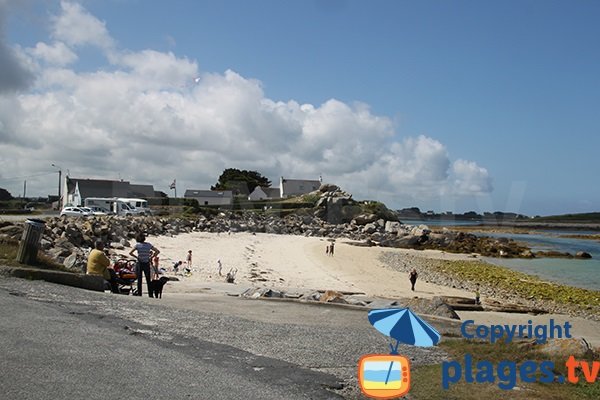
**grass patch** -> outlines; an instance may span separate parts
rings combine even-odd
[[[487,285],[507,291],[523,298],[553,301],[560,304],[575,305],[582,307],[600,307],[600,292],[592,290],[567,286],[555,283],[545,282],[536,277],[502,267],[493,265],[479,261],[453,260],[430,260],[431,267],[441,273],[460,281],[468,281]]]
[[[463,339],[444,340],[439,346],[449,354],[450,358],[458,362],[463,370],[463,377],[446,391],[442,386],[442,365],[434,365],[417,367],[412,370],[410,397],[416,399],[471,399],[475,400],[486,399],[549,399],[554,400],[597,399],[600,394],[600,385],[581,382],[577,384],[543,383],[524,383],[520,381],[518,368],[524,361],[531,360],[539,363],[543,361],[552,361],[555,366],[554,373],[566,374],[565,359],[540,353],[537,348],[526,343],[497,343],[493,344]],[[518,389],[510,390],[503,390],[498,387],[498,383],[506,380],[502,380],[494,370],[495,383],[467,383],[464,378],[464,354],[471,354],[473,361],[473,376],[477,373],[476,363],[485,360],[490,361],[496,369],[499,362],[505,360],[514,361],[517,365],[517,379],[515,385]]]
[[[0,264],[13,267],[33,267],[37,268],[55,270],[69,272],[63,265],[58,263],[41,251],[38,252],[37,260],[34,265],[21,264],[16,260],[19,246],[19,242],[17,240],[4,238],[5,239],[0,239]]]

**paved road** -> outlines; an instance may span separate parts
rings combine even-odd
[[[163,300],[99,293],[37,281],[32,282],[13,278],[0,278],[0,364],[0,391],[6,399],[102,399],[120,397],[131,399],[360,399],[355,377],[357,360],[361,355],[386,351],[388,342],[367,323],[366,312],[320,306],[247,300],[223,296],[197,294],[185,296],[165,293]],[[441,352],[407,347],[402,353],[411,357],[415,363],[439,361],[445,356]]]
[[[10,215],[0,214],[0,221],[18,222],[27,220],[28,218],[43,219],[54,217],[58,217],[59,213],[56,211],[46,211],[38,214],[22,214]]]

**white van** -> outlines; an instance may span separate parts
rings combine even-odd
[[[144,216],[145,215],[151,216],[152,212],[148,205],[147,200],[138,198],[118,198],[118,200],[124,202],[130,206],[135,212],[138,215]]]
[[[129,205],[128,203],[116,198],[95,198],[91,197],[85,199],[84,202],[85,207],[100,207],[110,211],[116,215],[123,215],[127,216],[132,215],[138,215],[138,212]]]

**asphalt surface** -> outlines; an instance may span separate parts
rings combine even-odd
[[[165,293],[163,300],[89,291],[45,282],[0,277],[0,392],[5,399],[101,399],[122,397],[129,399],[362,399],[356,381],[357,361],[363,354],[388,352],[388,340],[369,325],[365,312],[334,307],[240,299],[221,295],[200,294],[180,295]],[[439,362],[446,356],[437,349],[407,347],[399,351],[417,364]]]

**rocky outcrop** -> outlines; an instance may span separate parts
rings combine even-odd
[[[201,214],[194,218],[132,217],[107,216],[87,218],[50,218],[46,220],[46,225],[40,246],[47,254],[60,263],[64,263],[68,256],[67,266],[74,269],[80,268],[73,260],[75,256],[84,257],[87,249],[91,248],[96,240],[101,240],[114,249],[125,249],[140,231],[148,235],[173,235],[195,231],[222,233],[249,232],[323,237],[330,238],[346,238],[367,246],[395,247],[421,249],[440,249],[451,252],[468,253],[478,253],[486,256],[507,257],[525,257],[532,253],[528,249],[511,240],[499,238],[479,237],[471,234],[444,229],[440,231],[433,232],[426,226],[405,225],[398,221],[380,218],[375,214],[354,214],[349,222],[333,223],[308,213],[283,216],[254,213],[225,212]],[[0,236],[20,240],[23,231],[23,223],[1,226]],[[346,219],[342,206],[340,213],[342,219]],[[340,200],[335,200],[331,204],[337,204]]]
[[[575,257],[578,258],[584,259],[588,259],[592,258],[591,254],[587,252],[581,251],[580,251],[576,253]]]
[[[284,291],[267,288],[249,288],[238,296],[253,299],[269,299],[273,298],[284,299],[292,299],[304,302],[312,302],[348,305],[364,307],[369,309],[386,308],[408,308],[417,313],[459,320],[460,318],[452,308],[440,297],[434,297],[430,299],[424,298],[406,298],[393,300],[389,299],[373,298],[366,297],[364,293],[358,293],[342,292],[333,290],[317,291],[312,291],[304,293],[289,293]]]

